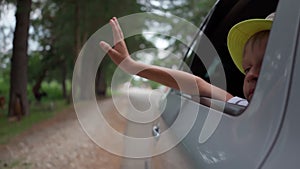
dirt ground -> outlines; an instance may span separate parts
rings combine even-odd
[[[34,125],[32,128],[11,141],[9,144],[0,146],[0,168],[7,169],[5,168],[16,169],[96,169],[117,169],[121,167],[122,159],[121,157],[109,153],[101,148],[89,139],[82,129],[77,119],[77,117],[73,107],[69,107],[61,112],[55,117],[39,124]],[[105,114],[109,116],[113,116],[114,121],[111,123],[119,130],[125,129],[125,120],[117,114],[115,109],[110,99],[102,101],[102,104],[107,106]]]

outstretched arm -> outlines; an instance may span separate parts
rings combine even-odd
[[[185,93],[194,95],[198,95],[215,99],[225,101],[233,97],[233,96],[224,90],[212,85],[208,83],[204,80],[192,74],[185,72],[177,70],[170,69],[157,66],[149,65],[134,61],[130,56],[127,49],[124,39],[123,33],[118,22],[115,17],[110,20],[110,24],[112,28],[114,41],[114,48],[105,42],[101,41],[100,45],[105,52],[107,52],[115,64],[117,64],[124,71],[130,74],[135,74],[142,77],[159,83],[164,85],[181,91]]]

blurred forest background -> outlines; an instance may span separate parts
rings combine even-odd
[[[120,17],[140,12],[153,12],[159,15],[164,16],[170,14],[183,18],[198,26],[204,18],[208,11],[214,4],[216,0],[87,0],[0,0],[0,115],[0,133],[2,139],[6,133],[13,133],[11,128],[4,130],[5,126],[9,126],[12,121],[26,121],[22,123],[32,124],[40,119],[51,117],[60,109],[70,104],[72,100],[71,91],[71,84],[74,65],[77,57],[83,45],[92,34],[107,23],[112,16]],[[159,47],[164,50],[171,50],[172,53],[177,53],[183,55],[186,50],[186,46],[180,46],[178,42],[166,37],[146,37],[142,35],[126,39],[128,47],[130,51],[136,51],[150,47]],[[95,85],[96,89],[95,93],[99,97],[109,97],[109,92],[111,77],[116,67],[107,56],[99,67]],[[148,63],[153,64],[159,64],[165,66],[167,62],[175,62],[174,60],[165,58],[154,58]],[[151,29],[151,27],[165,28],[167,23],[161,24],[156,22],[145,21],[145,29]],[[153,88],[157,87],[157,84],[147,82]],[[145,83],[140,79],[136,79],[136,83]],[[160,44],[165,44],[162,46],[157,46]],[[143,61],[143,57],[138,59]],[[19,127],[23,129],[26,127]]]

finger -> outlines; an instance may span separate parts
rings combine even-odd
[[[123,41],[124,37],[122,30],[118,21],[116,17],[113,18],[117,27],[118,32],[121,39],[122,39]]]
[[[103,41],[102,41],[99,43],[101,48],[107,53],[111,56],[119,54],[117,52],[117,51],[114,50],[110,45]]]
[[[111,46],[105,42],[103,41],[102,41],[99,43],[101,47],[103,50],[104,51],[107,53],[110,49],[111,51]]]
[[[115,45],[123,40],[122,36],[123,35],[119,33],[123,31],[120,30],[120,25],[118,25],[118,23],[116,19],[116,17],[113,17],[110,21],[110,23],[112,27],[113,35],[114,39],[114,43]]]
[[[117,26],[113,18],[112,20],[111,18],[110,22],[111,28],[112,26],[113,35],[114,45],[118,42],[120,41],[119,35],[117,34],[119,34],[117,28]]]

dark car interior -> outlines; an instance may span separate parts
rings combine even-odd
[[[208,38],[213,45],[219,56],[223,66],[225,72],[226,82],[226,90],[230,93],[235,96],[244,97],[242,88],[244,75],[237,69],[232,60],[228,51],[227,46],[227,35],[231,27],[237,23],[244,20],[254,18],[264,18],[271,13],[276,11],[278,0],[222,0],[217,2],[211,11],[207,16],[204,22],[200,25],[200,29]],[[204,65],[199,57],[195,53],[191,52],[186,53],[191,53],[190,56],[185,56],[185,61],[190,67],[191,71],[196,75],[210,82],[207,72]],[[245,107],[238,106],[225,103],[226,104],[224,112],[233,115],[238,115],[242,113]],[[212,104],[204,104],[211,107]],[[197,40],[197,37],[194,39]]]

